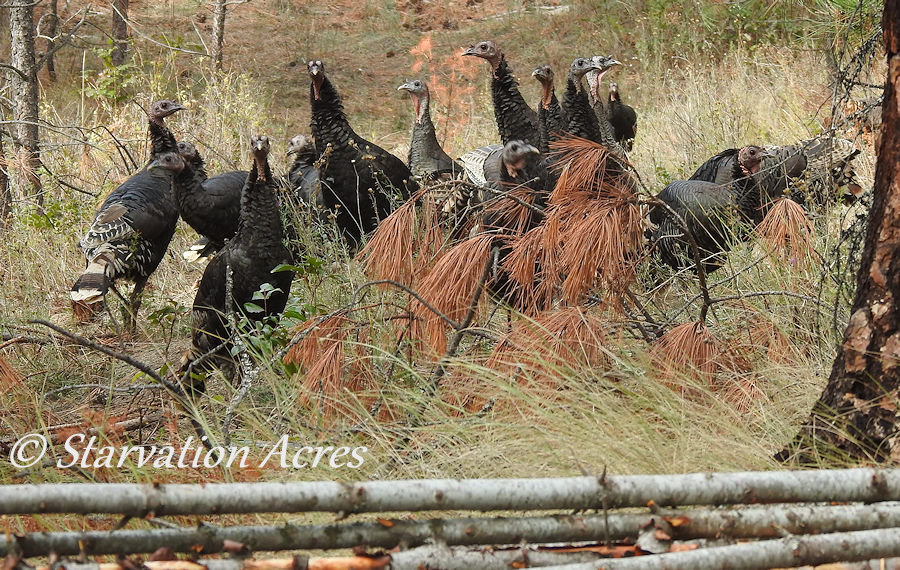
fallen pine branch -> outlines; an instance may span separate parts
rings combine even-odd
[[[309,558],[301,556],[285,559],[258,560],[220,559],[201,560],[197,562],[186,560],[158,561],[149,561],[138,564],[129,560],[125,564],[113,563],[75,563],[67,561],[60,565],[32,567],[22,565],[16,566],[17,570],[56,570],[60,568],[67,570],[132,570],[136,568],[143,568],[147,570],[378,570],[388,568],[390,557],[386,555],[377,557],[358,556],[334,558]]]
[[[694,509],[648,513],[626,513],[508,518],[463,518],[410,521],[381,519],[377,522],[300,526],[296,525],[175,528],[159,530],[136,530],[65,532],[37,532],[10,538],[0,536],[0,557],[17,550],[28,557],[46,555],[52,552],[62,555],[86,554],[91,555],[148,553],[167,546],[174,552],[211,554],[227,552],[227,541],[240,542],[252,551],[321,550],[352,548],[363,544],[369,547],[392,548],[399,546],[413,547],[438,542],[453,546],[536,544],[633,539],[639,535],[639,531],[660,519],[668,524],[672,540],[690,540],[704,538],[779,538],[787,534],[797,535],[900,527],[900,502],[870,505],[813,506],[788,504],[724,509]]]
[[[96,486],[88,484],[56,484],[0,486],[0,514],[71,513],[75,514],[108,513],[140,517],[148,515],[264,513],[273,512],[341,512],[345,513],[446,510],[519,510],[572,509],[576,510],[642,507],[652,503],[660,506],[792,502],[879,502],[900,500],[900,469],[878,469],[863,468],[823,471],[787,471],[690,474],[517,479],[409,480],[359,482],[286,482],[195,484],[104,484],[100,494]]]

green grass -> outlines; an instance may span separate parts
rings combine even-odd
[[[0,243],[0,326],[6,332],[35,331],[28,319],[44,318],[158,367],[177,364],[189,341],[189,308],[203,267],[186,264],[179,254],[196,236],[183,223],[147,289],[136,338],[119,340],[109,317],[85,326],[73,322],[67,292],[84,265],[77,243],[103,197],[132,171],[103,125],[129,148],[139,165],[146,158],[146,118],[137,107],[163,95],[188,102],[191,108],[168,121],[178,136],[197,142],[211,173],[247,167],[248,136],[261,131],[274,139],[272,158],[277,173],[288,167],[280,148],[297,132],[309,132],[305,57],[322,57],[344,97],[348,114],[357,131],[405,158],[412,112],[396,88],[419,58],[423,75],[457,79],[449,98],[434,100],[433,115],[446,148],[456,155],[496,139],[485,66],[457,59],[451,54],[479,39],[494,38],[505,48],[528,101],[536,101],[538,89],[528,72],[545,60],[563,71],[577,50],[611,52],[630,64],[610,74],[639,114],[639,131],[632,159],[649,192],[657,192],[670,180],[688,176],[699,163],[722,149],[752,142],[779,144],[795,142],[821,132],[832,100],[822,56],[809,49],[825,36],[829,3],[820,3],[771,30],[752,20],[739,29],[720,29],[726,5],[702,4],[699,12],[647,1],[640,12],[619,3],[574,3],[565,14],[549,16],[527,12],[487,18],[520,7],[511,3],[484,3],[479,19],[465,19],[471,9],[446,8],[459,29],[435,30],[431,57],[408,53],[424,37],[414,26],[431,14],[411,17],[377,1],[341,15],[308,5],[263,0],[235,8],[228,33],[227,72],[213,75],[204,59],[160,52],[138,39],[135,50],[139,66],[124,101],[82,97],[76,72],[47,87],[42,115],[56,125],[81,125],[85,143],[73,139],[76,130],[43,131],[48,146],[43,158],[51,171],[95,195],[87,196],[50,182],[43,214],[19,212]],[[297,311],[260,347],[263,370],[236,414],[232,435],[236,443],[276,441],[282,434],[316,445],[364,445],[370,449],[366,464],[357,470],[161,471],[146,469],[103,470],[94,476],[107,481],[348,479],[426,477],[521,477],[591,473],[667,473],[778,468],[770,456],[788,442],[825,385],[847,310],[846,298],[833,307],[837,286],[829,273],[833,260],[847,253],[837,237],[847,214],[839,206],[817,225],[816,248],[824,260],[803,270],[767,259],[753,240],[733,250],[726,268],[710,277],[715,283],[735,273],[736,277],[713,288],[715,297],[758,291],[787,291],[808,297],[756,296],[715,305],[707,322],[715,338],[743,364],[718,372],[712,384],[693,375],[661,379],[643,342],[613,313],[599,314],[608,325],[605,362],[543,362],[544,373],[526,366],[516,378],[485,365],[493,343],[467,337],[434,398],[422,390],[432,376],[434,359],[397,349],[395,316],[407,299],[395,291],[368,290],[344,346],[341,379],[354,372],[372,381],[363,395],[346,390],[335,396],[346,417],[323,417],[317,406],[299,403],[305,374],[270,358],[308,314],[324,314],[346,304],[367,279],[357,262],[311,236],[305,237],[311,256],[325,262],[294,282],[289,308]],[[128,366],[69,343],[15,344],[0,352],[21,376],[10,385],[0,383],[0,434],[42,431],[46,426],[79,422],[87,426],[173,407],[159,391],[115,392],[88,387],[43,395],[76,383],[126,387],[149,381]],[[664,323],[698,293],[695,278],[686,274],[657,289],[647,263],[633,289],[654,317]],[[212,434],[221,438],[223,418],[236,389],[216,380],[198,410]],[[162,421],[139,436],[146,443],[177,443],[193,433],[187,423]],[[168,15],[137,14],[143,29],[167,30],[193,41]],[[875,157],[863,140],[856,170],[870,188]],[[71,470],[41,469],[25,481],[81,481]],[[466,389],[494,403],[480,412],[462,407],[457,398]],[[779,3],[750,2],[727,6],[778,18]],[[497,337],[508,332],[504,309],[480,325]],[[266,17],[283,10],[297,26],[290,35],[280,22],[266,29]],[[700,306],[694,300],[669,326],[695,320]],[[20,481],[6,462],[0,459],[0,484]],[[699,35],[710,39],[699,51],[678,54]],[[34,522],[52,528],[63,523],[48,517]],[[128,440],[113,434],[106,441],[119,445]],[[368,30],[348,25],[364,17]],[[613,19],[607,7],[626,15]],[[178,2],[178,13],[193,7]]]

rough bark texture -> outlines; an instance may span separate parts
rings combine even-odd
[[[222,70],[225,26],[226,8],[226,0],[215,0],[214,5],[212,31],[212,57],[214,65],[214,70]]]
[[[47,28],[45,34],[49,39],[47,41],[46,51],[47,55],[46,60],[46,65],[50,81],[56,81],[55,59],[53,54],[59,25],[58,10],[58,0],[49,0],[47,11]]]
[[[12,210],[12,198],[8,175],[6,169],[6,159],[4,151],[4,142],[3,138],[7,134],[4,132],[0,132],[0,231],[4,230],[7,222]]]
[[[898,389],[900,385],[900,232],[900,101],[896,95],[900,84],[900,0],[886,0],[883,17],[884,37],[887,54],[888,71],[883,108],[882,138],[876,167],[874,199],[869,215],[866,241],[857,278],[857,291],[848,325],[827,385],[810,416],[793,442],[775,457],[783,461],[793,458],[802,463],[836,462],[846,464],[847,459],[866,462],[900,461],[900,441],[897,434]]]
[[[514,479],[482,479],[400,480],[345,483],[325,481],[317,482],[214,484],[104,484],[101,494],[93,484],[59,484],[0,486],[0,514],[72,513],[76,514],[109,513],[141,517],[151,512],[157,515],[286,512],[342,512],[347,513],[446,510],[528,510],[644,507],[651,502],[659,506],[737,504],[787,502],[872,502],[900,500],[900,470],[845,469],[828,471],[792,471],[633,476]],[[79,465],[90,466],[94,459],[82,457]],[[131,447],[130,457],[134,460],[139,454]],[[104,451],[105,458],[115,456]],[[173,468],[178,457],[171,460]]]
[[[128,36],[127,20],[128,16],[129,0],[116,0],[113,2],[111,35],[114,43],[113,50],[111,54],[111,63],[116,66],[122,65],[125,61],[128,48],[127,40]]]
[[[27,168],[25,174],[32,199],[39,205],[43,204],[42,186],[38,173],[40,161],[38,121],[38,105],[39,89],[35,54],[34,21],[34,3],[28,2],[16,4],[8,9],[11,39],[11,64],[17,71],[10,70],[8,76],[12,87],[15,112],[17,145],[27,153]]]
[[[542,544],[550,543],[636,540],[645,528],[654,527],[656,521],[679,521],[667,531],[673,540],[779,538],[788,533],[794,535],[817,534],[900,527],[900,503],[885,503],[829,506],[788,504],[722,509],[659,510],[654,513],[617,513],[529,517],[404,520],[400,519],[319,525],[247,526],[168,529],[66,532],[33,532],[20,536],[0,537],[0,558],[16,550],[26,557],[45,556],[52,552],[61,555],[91,555],[152,553],[163,546],[175,552],[212,554],[227,552],[229,541],[243,544],[253,551],[316,550],[348,549],[363,545],[372,548],[413,547],[438,543],[451,546]]]

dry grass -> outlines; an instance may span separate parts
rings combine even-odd
[[[356,262],[311,242],[309,254],[325,261],[321,270],[295,279],[289,308],[296,312],[255,348],[264,367],[237,413],[233,436],[237,443],[275,441],[284,432],[304,443],[369,446],[371,459],[358,471],[160,471],[135,468],[102,474],[110,481],[532,476],[588,473],[635,473],[776,468],[770,455],[791,438],[821,390],[833,357],[846,306],[831,314],[835,290],[816,255],[803,267],[773,262],[760,254],[756,238],[731,250],[727,266],[710,277],[714,296],[727,296],[756,291],[787,291],[803,297],[749,297],[715,305],[704,329],[674,323],[697,319],[696,282],[690,274],[659,281],[641,254],[640,213],[632,200],[638,185],[619,185],[601,168],[603,151],[575,142],[568,150],[586,167],[569,169],[542,225],[520,238],[505,267],[519,284],[520,305],[532,318],[507,313],[485,297],[472,326],[483,336],[467,335],[452,359],[438,397],[425,397],[422,389],[446,348],[448,325],[397,290],[366,290],[363,309],[324,323],[289,355],[289,368],[270,357],[304,321],[342,307],[370,276],[393,276],[413,285],[425,299],[457,322],[464,317],[490,249],[488,237],[445,248],[427,198],[421,212],[409,205],[377,234],[365,256],[367,277]],[[426,37],[418,32],[441,7],[423,4],[423,14],[398,13],[377,3],[340,3],[330,7],[262,0],[234,8],[226,65],[231,70],[213,78],[200,58],[157,56],[140,41],[137,49],[147,71],[135,77],[135,100],[142,105],[162,95],[190,102],[191,108],[168,121],[177,135],[198,143],[212,173],[247,167],[246,140],[253,132],[269,133],[275,147],[308,128],[307,80],[299,63],[308,56],[326,59],[341,86],[348,115],[359,133],[404,157],[412,124],[407,102],[394,89],[409,74],[427,77],[436,103],[432,109],[442,143],[453,156],[497,139],[485,71],[476,61],[456,56],[460,47],[487,36],[502,45],[520,78],[541,62],[565,70],[574,46],[597,45],[583,19],[593,17],[592,6],[574,4],[569,15],[517,14],[488,19],[519,5],[482,1],[479,21],[453,16],[466,33],[436,28]],[[77,326],[68,308],[68,290],[85,263],[76,245],[102,198],[133,171],[101,124],[111,130],[141,165],[146,156],[146,117],[135,104],[86,98],[83,108],[72,84],[46,85],[44,115],[54,125],[78,125],[85,141],[46,130],[44,160],[51,172],[94,194],[90,197],[49,182],[46,215],[19,213],[0,242],[0,325],[18,335],[28,319],[47,318],[159,368],[178,359],[189,339],[187,312],[203,267],[188,265],[177,255],[196,235],[182,225],[146,293],[136,336],[120,341],[109,315]],[[793,143],[817,132],[830,94],[821,62],[807,51],[761,47],[722,54],[720,62],[671,60],[657,70],[638,60],[614,73],[627,99],[639,112],[638,137],[630,159],[652,193],[722,149],[749,143]],[[146,380],[127,366],[67,343],[5,348],[3,356],[20,378],[12,389],[0,389],[1,431],[40,432],[56,424],[106,425],[111,419],[170,408],[158,391],[138,389]],[[671,330],[653,351],[632,325],[642,315],[629,303],[612,302],[626,282],[652,317]],[[816,253],[834,252],[850,214],[838,208],[809,237]],[[219,384],[199,408],[203,420],[217,437],[235,388]],[[185,422],[173,421],[129,436],[136,444],[182,441],[191,433]],[[134,23],[144,29],[177,29],[191,8],[176,2],[180,18],[136,6]],[[12,530],[70,527],[73,523],[51,518],[11,522]],[[78,480],[73,472],[48,468],[31,476],[33,482]],[[865,146],[856,171],[871,185],[873,149]],[[526,100],[537,101],[538,86],[522,79]],[[605,306],[584,309],[583,300],[597,293]],[[406,426],[424,408],[426,421],[414,432]],[[410,453],[394,448],[398,436],[415,442]],[[12,482],[13,469],[0,462],[0,482]],[[632,48],[624,44],[601,47],[619,56]],[[275,171],[284,172],[287,160],[272,152]],[[108,529],[117,521],[93,519],[88,524]],[[258,24],[277,11],[286,17]],[[364,35],[353,27],[366,17]]]

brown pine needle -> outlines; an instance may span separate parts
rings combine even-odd
[[[306,369],[312,367],[325,349],[333,343],[343,341],[349,332],[348,325],[352,324],[351,320],[347,318],[347,312],[340,312],[318,324],[303,340],[291,347],[284,358],[284,363],[298,365]],[[306,330],[316,322],[317,318],[313,318],[299,325],[294,329],[294,333]]]
[[[342,340],[338,340],[328,344],[328,345],[308,370],[305,375],[298,398],[299,403],[305,406],[311,403],[318,406],[323,417],[330,418],[340,407],[340,396],[343,391],[341,373],[344,366],[344,344]]]
[[[569,197],[575,193],[585,193],[596,199],[617,201],[634,199],[635,180],[629,172],[611,172],[607,170],[608,165],[609,151],[606,147],[586,139],[570,136],[551,142],[551,152],[558,164],[563,165],[556,187],[551,197],[551,203],[556,203]]]
[[[20,385],[23,380],[23,376],[0,354],[0,394],[4,393],[16,386]]]
[[[380,223],[369,241],[356,257],[362,262],[367,275],[374,280],[393,280],[408,286],[412,285],[414,255],[414,244],[417,216],[415,198],[411,198]]]
[[[685,374],[691,374],[705,379],[711,384],[714,375],[719,368],[722,352],[719,342],[701,322],[697,321],[683,324],[675,327],[658,339],[651,348],[650,353],[651,359],[661,376],[665,378]]]
[[[486,366],[510,374],[519,369],[533,373],[542,385],[555,386],[561,370],[609,368],[611,362],[607,347],[606,324],[596,315],[581,307],[568,307],[563,309],[544,312],[533,320],[525,320],[517,322],[510,333],[499,342],[489,357]]]
[[[755,402],[765,400],[766,396],[758,384],[758,378],[753,374],[743,375],[737,379],[731,379],[727,380],[725,385],[718,390],[722,395],[722,399],[727,402],[739,412],[749,412]]]
[[[784,261],[788,262],[797,267],[804,267],[808,264],[814,253],[814,232],[812,223],[809,219],[801,206],[789,198],[782,198],[776,201],[756,230],[769,256]]]
[[[460,242],[448,250],[438,258],[431,269],[419,282],[418,292],[424,300],[448,318],[458,323],[462,321],[468,311],[476,287],[479,283],[491,250],[495,235],[479,235]],[[449,323],[416,300],[410,302],[410,312],[415,316],[410,330],[413,340],[423,341],[437,354],[442,354],[446,349],[446,333]]]

